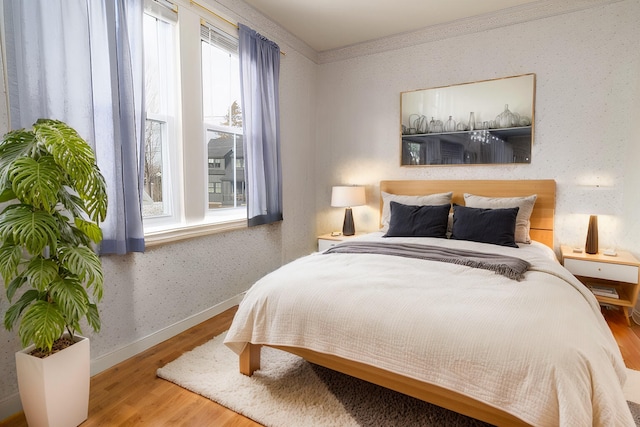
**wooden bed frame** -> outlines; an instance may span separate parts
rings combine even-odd
[[[498,426],[521,426],[529,424],[504,411],[456,392],[428,383],[400,375],[369,365],[297,347],[271,346],[302,357],[308,361],[331,369],[402,393],[445,408]],[[493,197],[512,197],[538,194],[531,218],[531,238],[554,249],[554,235],[553,231],[555,206],[555,181],[551,180],[443,180],[427,181],[410,180],[408,181],[380,181],[380,190],[388,193],[407,195],[422,195],[453,191],[453,203],[464,205],[463,193],[471,193],[477,195]],[[249,376],[260,367],[260,352],[262,345],[248,343],[239,358],[240,372]],[[380,203],[382,211],[382,197]]]

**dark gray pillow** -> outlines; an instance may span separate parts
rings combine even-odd
[[[390,203],[390,216],[389,229],[384,237],[429,237],[446,238],[447,227],[450,204],[417,206],[407,205],[392,201]]]
[[[518,247],[515,241],[515,237],[516,219],[519,207],[509,208],[492,209],[484,208],[472,208],[453,204],[453,226],[451,238],[459,240],[467,240],[472,241],[512,247]]]

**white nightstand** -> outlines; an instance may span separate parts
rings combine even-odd
[[[339,243],[354,237],[361,235],[361,233],[357,233],[353,236],[346,236],[342,235],[336,236],[332,236],[331,233],[318,236],[318,251],[322,252]]]
[[[620,307],[623,311],[628,324],[630,325],[627,308],[635,306],[640,288],[640,262],[630,253],[623,251],[618,251],[617,256],[608,256],[601,253],[591,255],[584,252],[574,252],[572,247],[563,245],[561,248],[563,265],[583,283],[588,286],[598,286],[606,289],[615,289],[618,297],[609,297],[597,294],[594,290],[595,297],[600,303]]]

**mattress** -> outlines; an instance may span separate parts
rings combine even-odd
[[[267,275],[252,286],[241,303],[225,340],[226,345],[239,354],[247,343],[300,347],[360,362],[452,390],[509,413],[532,425],[549,426],[603,425],[630,426],[634,424],[622,391],[626,373],[620,352],[593,295],[558,262],[552,250],[536,241],[513,248],[466,241],[430,238],[384,238],[380,232],[349,240],[420,244],[504,255],[526,260],[531,265],[521,281],[516,281],[488,270],[444,262],[377,254],[315,253],[296,260]]]

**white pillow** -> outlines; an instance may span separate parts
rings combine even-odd
[[[531,243],[529,232],[530,230],[530,219],[537,196],[533,195],[521,197],[487,197],[464,193],[465,206],[475,208],[489,208],[493,209],[500,208],[509,208],[518,207],[519,209],[516,219],[515,241],[519,243]]]
[[[382,231],[388,231],[391,213],[390,212],[390,202],[393,201],[406,205],[415,206],[423,206],[430,205],[428,206],[450,204],[452,199],[452,192],[427,195],[412,196],[406,195],[399,195],[382,192],[381,193],[383,200],[383,206],[381,218],[382,227]]]

